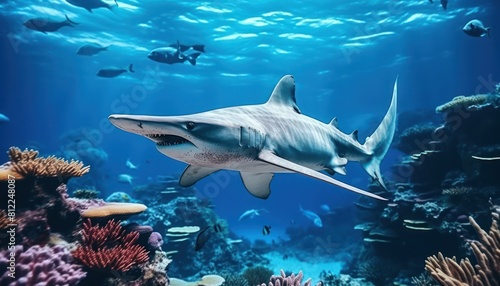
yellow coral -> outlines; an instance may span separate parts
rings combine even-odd
[[[458,96],[452,99],[453,100],[437,107],[436,112],[440,113],[453,111],[454,110],[459,107],[463,106],[464,107],[468,107],[474,105],[482,104],[487,103],[489,98],[487,94],[477,94],[479,95],[467,96]]]
[[[67,178],[81,176],[89,172],[90,168],[89,166],[84,166],[82,162],[74,160],[69,161],[53,156],[45,157],[47,158],[39,157],[38,151],[32,150],[27,150],[22,151],[16,147],[11,147],[8,152],[10,161],[0,167],[0,181],[5,181],[11,178],[21,179],[27,177],[54,177]]]
[[[478,265],[473,266],[468,258],[462,259],[458,264],[455,257],[446,259],[440,252],[436,258],[436,256],[427,257],[425,268],[431,275],[432,277],[442,285],[453,286],[485,286],[487,285],[496,286],[500,285],[500,230],[498,225],[499,213],[492,213],[493,221],[488,233],[480,228],[473,218],[469,216],[469,220],[479,237],[481,241],[472,241],[471,247],[478,263]]]

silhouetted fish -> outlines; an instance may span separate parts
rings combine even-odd
[[[469,21],[462,29],[464,33],[470,36],[475,37],[482,37],[486,35],[490,38],[490,27],[485,27],[483,23],[479,20],[475,19],[470,21]]]
[[[96,54],[102,51],[106,51],[110,46],[102,46],[98,44],[94,43],[88,43],[90,44],[85,44],[78,48],[77,53],[79,55],[91,56]]]
[[[66,14],[65,16],[66,20],[62,21],[58,21],[48,18],[34,18],[29,20],[22,24],[27,28],[45,33],[48,32],[54,32],[61,28],[65,26],[74,27],[80,23],[72,22]]]
[[[127,68],[123,68],[111,67],[105,68],[98,71],[97,76],[109,78],[112,78],[120,75],[126,72],[134,73],[133,66],[133,64],[130,64]]]
[[[90,12],[92,13],[92,9],[102,8],[106,8],[110,10],[114,7],[113,6],[101,0],[65,0],[70,4],[79,7],[84,8]],[[117,7],[119,5],[118,4],[116,0],[115,1]]]
[[[271,228],[271,226],[264,226],[262,231],[263,235],[267,235],[270,234]]]
[[[202,249],[202,248],[208,240],[211,233],[206,231],[211,227],[209,226],[208,226],[202,230],[202,231],[198,233],[195,244],[195,251],[198,251]]]

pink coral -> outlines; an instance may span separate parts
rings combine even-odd
[[[281,276],[275,276],[273,275],[270,279],[269,286],[302,286],[302,283],[303,273],[301,270],[296,277],[293,273],[292,275],[287,277],[283,270],[280,271]],[[304,282],[303,286],[311,286],[311,280],[310,278]],[[267,285],[263,283],[261,286],[265,286]]]

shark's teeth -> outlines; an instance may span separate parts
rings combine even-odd
[[[160,146],[169,146],[178,145],[186,143],[190,142],[189,141],[180,136],[164,134],[146,134],[145,136],[153,140]]]

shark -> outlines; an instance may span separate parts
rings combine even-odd
[[[267,199],[271,193],[270,186],[275,173],[299,173],[340,187],[359,194],[382,200],[387,199],[338,180],[329,175],[346,174],[345,166],[350,161],[358,161],[371,177],[386,189],[380,170],[380,165],[392,142],[396,128],[397,106],[397,78],[395,82],[390,106],[376,130],[361,144],[355,130],[350,135],[339,130],[336,117],[327,124],[303,114],[297,106],[295,92],[296,88],[294,76],[286,75],[279,80],[267,101],[261,104],[226,107],[193,114],[174,116],[164,116],[113,114],[108,117],[111,123],[122,130],[143,136],[155,142],[157,150],[167,156],[188,164],[179,180],[179,184],[184,187],[192,186],[200,180],[222,169],[238,171],[245,187],[255,197]]]

